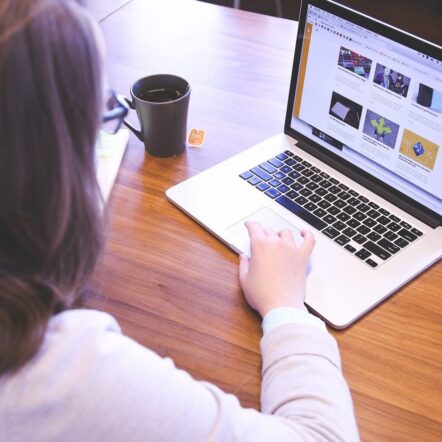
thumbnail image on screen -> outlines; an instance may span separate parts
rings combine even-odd
[[[410,78],[389,68],[381,64],[377,64],[373,80],[375,83],[383,87],[404,97],[407,97],[408,92],[410,83]]]
[[[393,149],[395,145],[397,138],[399,129],[399,125],[384,117],[368,109],[364,123],[363,131],[366,135],[376,140]]]
[[[343,47],[340,47],[340,49],[338,61],[338,65],[367,79],[370,73],[372,62],[373,61],[369,59]]]
[[[430,87],[423,84],[419,84],[417,94],[415,98],[415,101],[422,106],[424,106],[438,112],[442,112],[442,91],[437,91]]]
[[[404,129],[404,131],[400,147],[400,153],[431,170],[433,169],[437,158],[439,147],[438,145],[407,129]]]
[[[329,114],[337,118],[347,124],[357,129],[359,128],[361,118],[362,110],[362,106],[343,96],[333,91],[330,105]]]

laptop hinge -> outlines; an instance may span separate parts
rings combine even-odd
[[[338,157],[334,158],[325,154],[302,140],[297,140],[294,145],[298,147],[327,164],[368,189],[369,189],[386,200],[400,208],[432,228],[436,228],[441,225],[440,218],[424,211],[414,205],[412,200],[408,201],[402,197],[393,189],[389,190],[385,184],[375,178],[370,177],[369,175],[365,176],[342,163],[342,159]]]

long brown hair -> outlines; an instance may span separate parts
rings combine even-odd
[[[82,287],[95,266],[103,241],[101,212],[94,162],[94,145],[99,122],[102,99],[100,52],[97,46],[92,20],[84,8],[75,0],[3,0],[0,4],[0,375],[17,370],[36,354],[42,342],[48,321],[53,314],[70,307],[81,293]]]

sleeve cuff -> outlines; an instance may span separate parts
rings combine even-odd
[[[275,328],[287,324],[308,325],[314,327],[319,330],[327,331],[325,324],[321,319],[303,310],[291,307],[279,307],[271,310],[264,316],[262,324],[263,334],[265,335]]]

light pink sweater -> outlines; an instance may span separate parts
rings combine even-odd
[[[108,314],[90,310],[71,310],[51,318],[44,343],[37,356],[15,375],[0,378],[0,442],[99,441],[254,441],[359,441],[350,393],[341,371],[339,354],[335,339],[327,333],[309,326],[289,324],[275,328],[265,335],[261,341],[263,372],[261,399],[262,411],[243,408],[235,396],[225,393],[212,384],[196,381],[187,373],[176,368],[171,360],[160,356],[121,334],[118,323]]]

